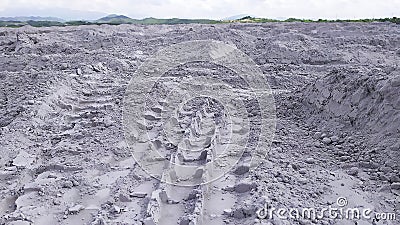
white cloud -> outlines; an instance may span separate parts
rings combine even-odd
[[[93,0],[89,1],[75,0],[39,0],[35,1],[23,0],[2,0],[0,3],[0,16],[18,13],[19,8],[21,13],[30,13],[25,9],[31,9],[32,14],[39,9],[41,14],[48,10],[49,14],[53,8],[64,8],[72,10],[90,11],[103,12],[109,14],[114,13],[119,14],[123,14],[138,18],[138,17],[151,16],[161,18],[169,18],[173,17],[188,18],[209,18],[218,19],[238,14],[247,14],[260,17],[273,18],[283,17],[310,18],[327,18],[331,19],[340,18],[357,18],[386,17],[399,16],[400,0],[370,0],[366,1],[360,0],[151,0],[147,1],[139,0]]]

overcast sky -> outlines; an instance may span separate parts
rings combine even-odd
[[[246,14],[259,17],[272,18],[287,18],[291,17],[302,18],[312,18],[310,19],[323,18],[333,19],[340,18],[344,19],[365,18],[378,18],[395,16],[400,17],[400,0],[89,0],[37,0],[33,1],[29,0],[0,0],[0,16],[48,16],[69,17],[82,17],[86,14],[82,11],[93,11],[87,15],[89,17],[96,17],[103,14],[123,14],[135,18],[151,17],[164,18],[178,17],[181,18],[204,18],[219,19],[240,14]]]

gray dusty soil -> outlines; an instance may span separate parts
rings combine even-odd
[[[0,224],[246,224],[400,224],[400,131],[400,26],[392,23],[267,23],[262,24],[188,25],[155,25],[85,26],[58,28],[0,28]],[[207,185],[191,187],[178,187],[165,184],[151,177],[135,162],[124,136],[122,114],[125,91],[134,73],[145,60],[164,47],[185,41],[215,39],[234,45],[249,56],[260,68],[271,86],[276,107],[276,132],[267,156],[260,166],[252,170],[244,163],[217,181]],[[256,211],[266,203],[275,207],[294,208],[309,207],[322,208],[335,205],[337,197],[346,197],[350,207],[370,208],[375,212],[397,213],[397,220],[353,220],[325,218],[312,220],[307,219],[257,218]],[[175,70],[177,74],[222,72],[220,68],[208,64],[194,63]]]

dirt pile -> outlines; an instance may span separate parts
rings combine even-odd
[[[375,156],[375,162],[387,165],[391,165],[394,169],[399,170],[400,161],[399,160],[400,116],[399,106],[400,100],[398,97],[400,93],[399,83],[400,77],[398,70],[391,68],[377,69],[362,71],[364,69],[348,70],[340,70],[334,71],[305,88],[300,95],[307,110],[310,115],[309,121],[313,124],[319,127],[324,127],[332,131],[337,129],[336,133],[354,131],[360,132],[365,137],[367,137],[367,147],[366,151],[371,152],[376,151],[379,156]]]

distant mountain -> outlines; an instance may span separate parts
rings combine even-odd
[[[130,17],[123,15],[111,14],[109,15],[108,15],[100,19],[99,20],[105,19],[103,20],[112,19],[131,19]]]
[[[133,23],[138,20],[136,20],[126,16],[122,15],[110,14],[112,15],[108,15],[97,20],[94,22],[101,23],[116,23],[120,24],[125,23]]]
[[[0,17],[0,21],[17,21],[21,22],[32,21],[48,21],[61,22],[62,22],[66,21],[60,18],[54,17],[50,17],[32,16],[18,16],[16,17]]]
[[[0,15],[4,17],[14,17],[18,16],[23,15],[38,17],[49,17],[60,18],[66,21],[77,20],[81,20],[92,21],[107,15],[106,13],[93,11],[75,10],[65,8],[53,7],[46,8],[36,7],[11,7],[6,10],[0,9]]]
[[[182,24],[199,23],[208,24],[213,23],[217,23],[218,21],[206,19],[181,19],[179,18],[161,19],[151,17],[142,19],[133,19],[129,17],[122,15],[111,14],[111,15],[106,16],[94,21],[96,23],[118,24]]]
[[[112,14],[96,20],[77,19],[65,21],[56,17],[40,17],[36,16],[20,17],[0,17],[0,27],[18,27],[27,26],[40,27],[63,26],[94,25],[92,24],[108,24],[112,25],[127,24],[142,24],[146,25],[151,24],[207,24],[230,23],[256,23],[279,22],[303,22],[312,23],[325,22],[323,23],[332,22],[390,22],[400,24],[400,18],[395,17],[391,18],[371,19],[343,20],[334,20],[318,19],[318,20],[290,18],[283,20],[263,18],[257,18],[250,16],[237,15],[239,18],[227,20],[193,19],[182,19],[178,18],[160,19],[151,17],[142,19],[135,19],[122,15],[118,15]]]

